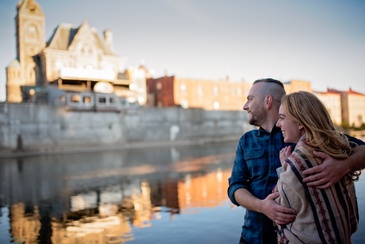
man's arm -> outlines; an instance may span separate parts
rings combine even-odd
[[[265,215],[279,225],[287,224],[294,221],[296,216],[295,210],[293,209],[282,206],[276,203],[275,200],[280,194],[277,192],[271,194],[263,200],[257,198],[252,195],[249,191],[244,188],[239,188],[234,192],[234,197],[237,203],[241,206],[249,210],[261,213]]]
[[[315,156],[325,159],[322,164],[304,171],[303,172],[306,176],[303,181],[309,186],[316,187],[320,189],[324,189],[330,187],[341,179],[347,173],[363,169],[365,168],[365,145],[361,145],[354,148],[352,154],[348,158],[341,160],[335,159],[322,152],[315,152]]]

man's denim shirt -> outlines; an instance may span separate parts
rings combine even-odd
[[[279,152],[284,146],[289,145],[284,143],[282,134],[280,128],[274,127],[271,133],[266,131],[261,128],[258,130],[253,130],[246,133],[240,138],[237,148],[231,177],[229,179],[228,195],[230,199],[236,206],[240,205],[235,201],[234,192],[240,188],[246,188],[251,194],[260,199],[264,199],[271,193],[277,182],[278,178],[276,169],[281,166],[279,156]],[[274,231],[273,222],[263,214],[252,211],[246,210],[242,232],[243,237],[250,243],[276,243],[276,236]],[[293,146],[294,144],[289,144]]]

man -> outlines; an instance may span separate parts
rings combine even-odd
[[[273,200],[279,196],[279,192],[271,193],[278,180],[276,169],[281,166],[279,156],[279,151],[286,146],[280,129],[276,127],[281,99],[285,94],[284,86],[280,81],[268,78],[255,81],[248,94],[247,101],[242,108],[248,112],[249,119],[249,123],[259,127],[259,129],[250,131],[244,134],[240,139],[237,147],[235,160],[232,170],[232,174],[229,180],[228,196],[235,205],[246,208],[246,212],[242,229],[240,243],[276,243],[276,237],[273,220],[278,225],[290,223],[295,219],[296,215],[294,210],[279,205]],[[364,146],[359,146],[363,149],[355,150],[350,160],[341,162],[321,153],[316,154],[325,159],[324,163],[316,168],[309,169],[305,173],[310,175],[306,180],[309,186],[315,186],[324,188],[336,182],[346,173],[352,171],[365,167],[365,153]],[[325,175],[331,175],[331,178],[321,178]]]

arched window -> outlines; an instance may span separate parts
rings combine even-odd
[[[26,40],[32,42],[37,42],[38,40],[38,31],[35,25],[29,25],[26,32]]]

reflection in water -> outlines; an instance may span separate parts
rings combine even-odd
[[[193,146],[184,146],[172,148],[155,148],[79,154],[30,157],[19,159],[1,159],[0,164],[0,243],[132,243],[237,243],[244,212],[230,204],[226,194],[231,167],[234,158],[235,142],[209,145]],[[360,180],[356,183],[359,206],[360,220],[365,219],[365,171]],[[364,243],[363,221],[360,221],[359,230],[354,234],[353,243]]]
[[[198,207],[212,207],[217,206],[227,199],[226,191],[228,186],[227,180],[234,155],[235,144],[229,143],[224,143],[219,145],[189,146],[174,148],[141,149],[112,152],[32,157],[17,159],[6,159],[0,161],[0,175],[1,179],[0,198],[3,214],[8,208],[9,214],[7,234],[13,242],[34,243],[123,243],[133,240],[132,228],[141,228],[152,227],[152,220],[159,220],[163,213],[168,213],[173,220],[176,214],[188,213]],[[6,223],[2,221],[0,225],[6,227]]]
[[[35,206],[31,209],[27,210],[23,203],[19,203],[10,205],[10,213],[11,227],[12,235],[14,238],[14,242],[23,243],[21,242],[34,243],[37,241],[38,235],[41,229],[40,215],[37,206]]]

